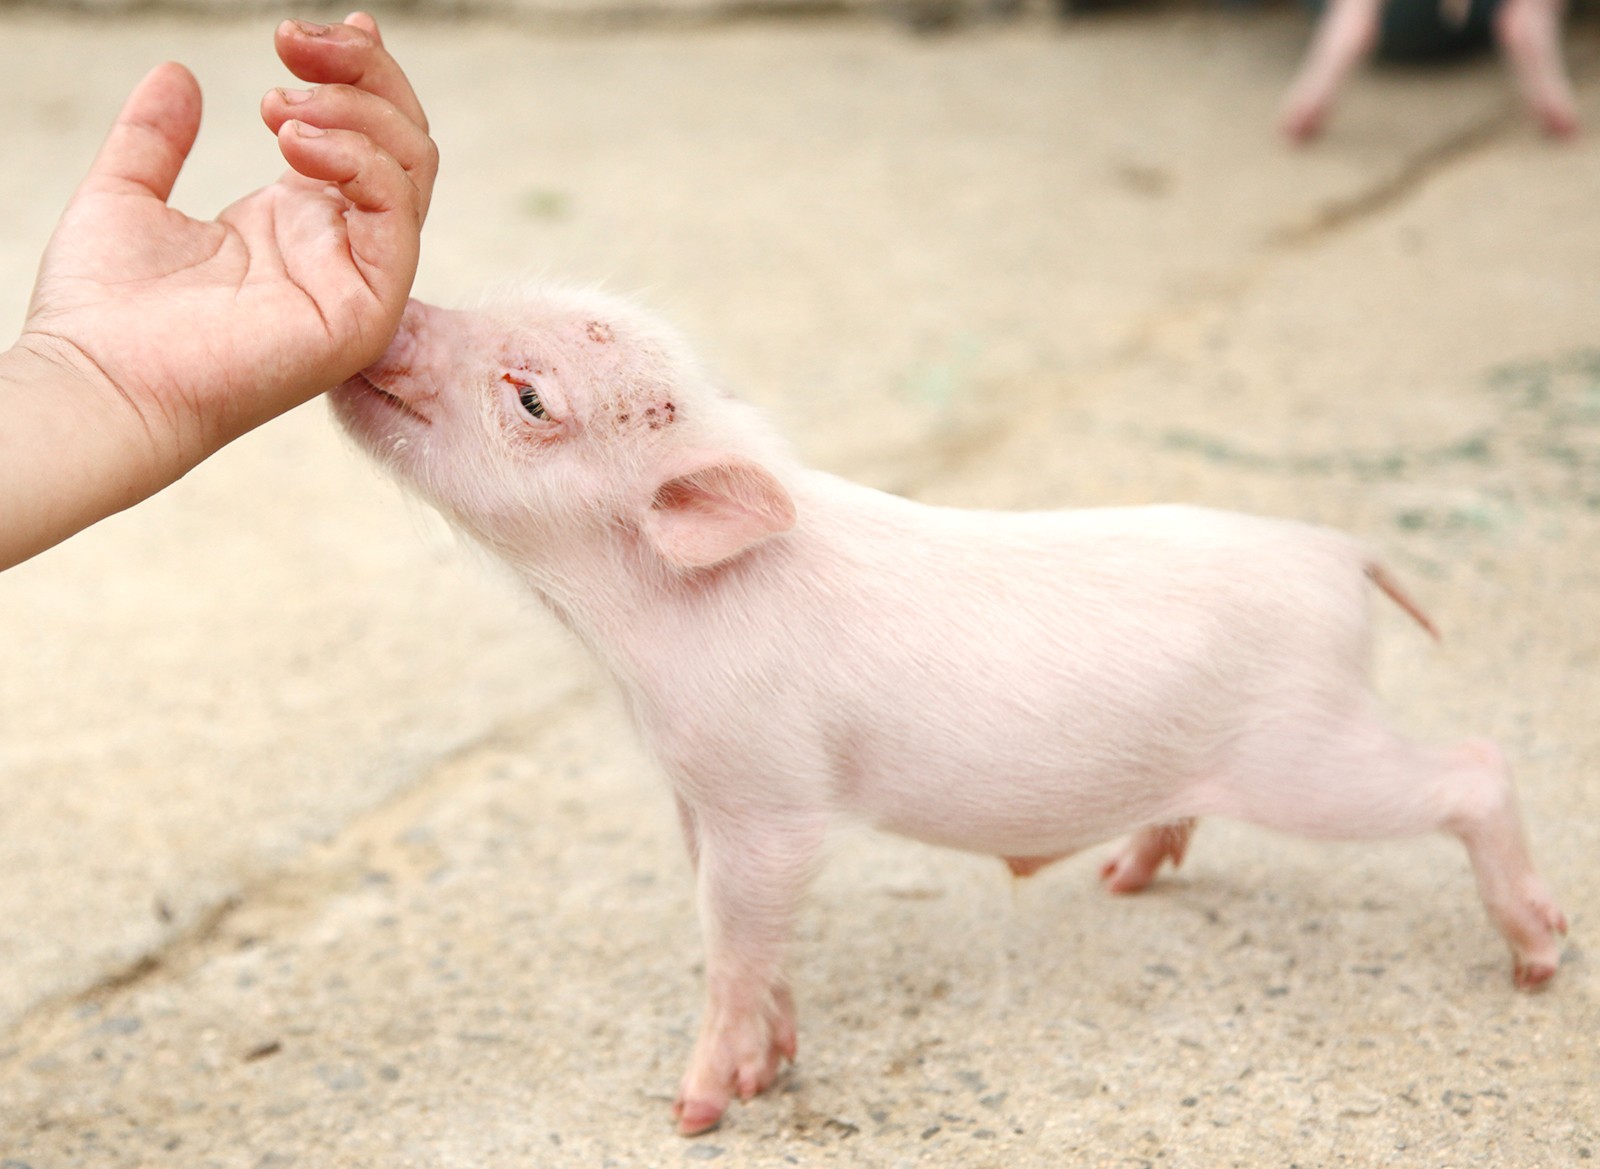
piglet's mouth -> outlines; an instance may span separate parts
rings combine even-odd
[[[370,401],[378,403],[387,408],[407,416],[425,425],[432,425],[431,420],[408,401],[389,391],[374,381],[364,371],[349,378],[341,388],[347,393],[365,396]]]

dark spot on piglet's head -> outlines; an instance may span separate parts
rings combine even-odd
[[[650,429],[657,430],[675,421],[676,413],[676,405],[669,400],[657,405],[653,405],[644,410],[644,416]]]
[[[591,321],[587,324],[586,333],[589,339],[598,343],[608,343],[614,339],[614,332],[608,324],[598,321]]]

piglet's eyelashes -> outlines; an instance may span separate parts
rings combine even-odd
[[[535,387],[530,383],[508,373],[501,376],[517,393],[519,401],[525,412],[535,419],[543,421],[548,417],[546,408]]]

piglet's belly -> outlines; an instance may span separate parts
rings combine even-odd
[[[1063,856],[1149,825],[1194,815],[1205,801],[1202,778],[1124,771],[1113,776],[1091,768],[1065,766],[1048,773],[973,767],[962,769],[931,767],[917,773],[895,770],[861,777],[852,790],[841,791],[843,810],[877,829],[935,845],[999,856]]]
[[[892,712],[887,702],[861,705],[875,717],[851,719],[825,736],[833,808],[884,831],[943,846],[1004,856],[1063,855],[1148,825],[1217,811],[1216,797],[1237,751],[1239,723],[1227,709],[1238,704],[1224,686],[1200,687],[1185,680],[1185,687],[1168,686],[1164,709],[1144,694],[1123,693],[1110,683],[1100,686],[1097,702],[1031,700],[1026,713],[958,704],[952,696]],[[1187,689],[1207,696],[1179,703]],[[988,693],[1006,693],[996,684]]]

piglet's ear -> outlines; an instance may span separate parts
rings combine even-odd
[[[644,519],[643,531],[654,548],[669,564],[686,569],[707,567],[728,560],[769,536],[788,530],[795,521],[795,507],[788,493],[770,472],[754,462],[736,458],[713,459],[669,478],[658,487]]]

